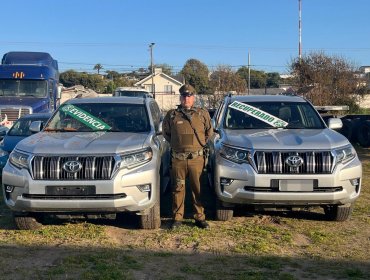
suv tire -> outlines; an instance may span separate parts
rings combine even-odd
[[[16,225],[18,229],[23,230],[36,230],[41,228],[42,226],[42,225],[35,217],[31,216],[18,215],[14,215],[14,220]]]
[[[334,205],[326,206],[324,209],[325,214],[328,219],[332,221],[347,221],[350,216],[352,212],[353,208],[352,204],[348,204],[344,205]]]
[[[233,208],[228,207],[224,207],[222,204],[222,202],[218,200],[217,202],[216,209],[216,220],[223,221],[227,221],[232,219],[233,215]]]
[[[152,208],[149,209],[149,213],[145,215],[140,215],[139,218],[139,225],[141,229],[157,229],[161,226],[160,211],[160,202],[159,197],[157,201],[155,204]]]

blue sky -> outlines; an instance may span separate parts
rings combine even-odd
[[[93,72],[93,66],[97,63],[102,64],[105,70],[125,72],[150,65],[149,43],[155,42],[153,50],[154,63],[165,63],[171,65],[175,72],[180,70],[188,59],[193,58],[200,60],[212,69],[220,65],[231,65],[235,70],[248,63],[248,51],[250,52],[251,68],[268,72],[286,73],[288,64],[298,55],[298,0],[188,0],[184,1],[168,0],[131,0],[2,0],[1,5],[0,54],[10,51],[46,51],[59,61],[60,71],[71,70]],[[302,55],[315,51],[323,51],[327,54],[340,56],[353,63],[357,66],[370,65],[370,33],[369,28],[370,0],[302,0]]]

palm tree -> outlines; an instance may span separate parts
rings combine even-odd
[[[96,70],[97,70],[97,71],[99,75],[100,70],[103,69],[103,66],[99,63],[95,65],[93,69]]]

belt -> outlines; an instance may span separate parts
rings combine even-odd
[[[194,159],[200,156],[203,156],[203,150],[197,150],[199,151],[191,152],[178,152],[172,151],[172,157],[180,160],[193,159]]]

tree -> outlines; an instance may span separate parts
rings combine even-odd
[[[108,79],[113,81],[119,79],[121,75],[121,74],[116,71],[108,70],[104,71],[107,73],[107,77]]]
[[[280,83],[280,74],[276,72],[270,72],[272,73],[267,73],[267,77],[266,86],[269,88],[278,88]]]
[[[186,83],[192,85],[199,94],[210,94],[209,81],[209,71],[207,66],[198,60],[196,59],[190,59],[186,61],[186,62],[180,73],[184,78]]]
[[[264,71],[259,71],[251,69],[250,72],[250,88],[265,88],[266,86],[267,80],[267,76]],[[242,67],[238,69],[236,73],[248,83],[249,74],[248,67],[244,66],[242,66]]]
[[[356,103],[364,91],[362,86],[360,86],[359,79],[355,74],[355,66],[344,58],[326,55],[322,52],[315,52],[300,58],[293,59],[290,66],[291,73],[293,74],[298,93],[308,98],[315,105],[349,105],[351,110],[358,110]]]
[[[246,89],[246,81],[243,79],[232,70],[230,66],[224,65],[219,65],[213,73],[211,74],[210,79],[210,85],[213,91],[225,93],[229,91],[235,91],[239,93],[244,93]]]
[[[98,75],[99,74],[101,69],[103,69],[103,66],[99,63],[95,65],[93,69],[93,70],[97,70]]]
[[[234,91],[238,93],[246,93],[246,85],[247,85],[246,81],[233,71],[231,67],[227,65],[218,65],[215,71],[211,74],[210,79],[210,87],[213,93],[213,97],[211,101],[209,98],[208,102],[210,107],[217,108],[220,102],[227,92]]]
[[[67,70],[69,71],[62,72],[60,75],[60,81],[64,86],[69,87],[80,84],[80,76],[81,74],[73,70]]]

